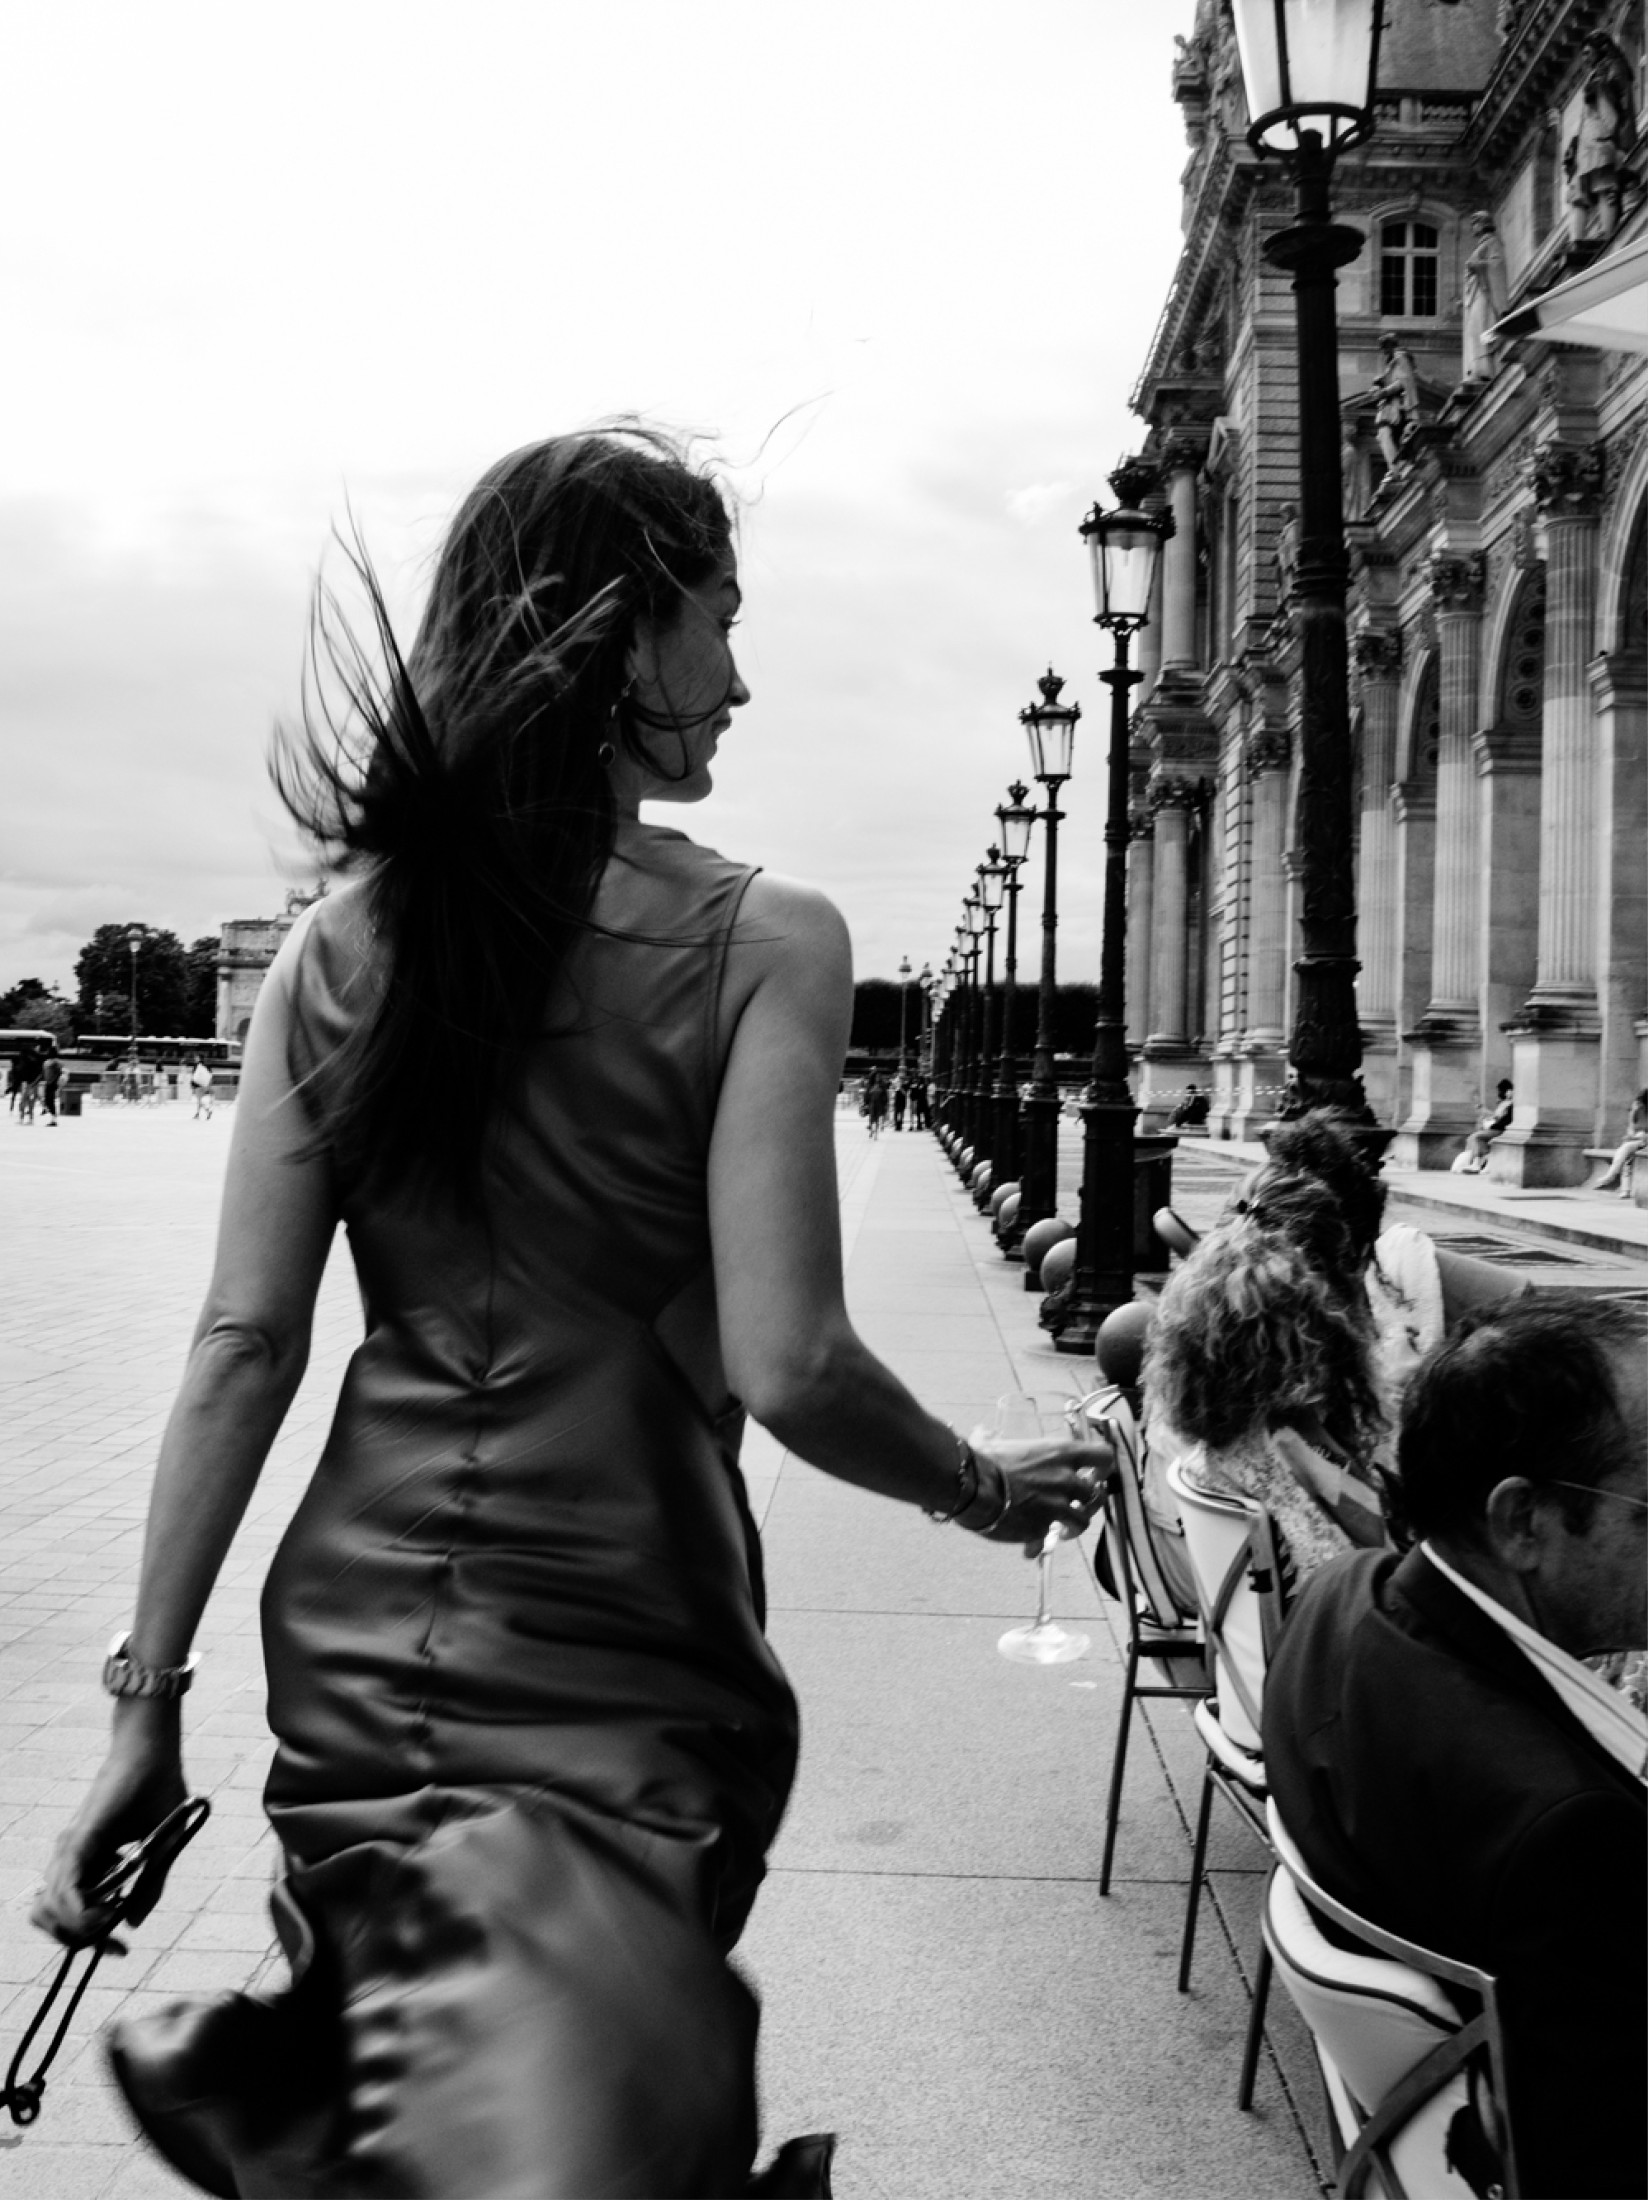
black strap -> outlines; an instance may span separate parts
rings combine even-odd
[[[59,2051],[74,2015],[118,1926],[140,1923],[154,1908],[174,1860],[211,1814],[208,1800],[194,1796],[177,1807],[141,1841],[126,1845],[115,1865],[96,1882],[88,1895],[93,1906],[111,1913],[102,1935],[88,1947],[67,1949],[12,2058],[1,2097],[14,2125],[28,2126],[38,2118],[49,2069]],[[28,2051],[53,2010],[79,1955],[90,1956],[69,1997],[49,2042],[31,2078],[19,2075]]]

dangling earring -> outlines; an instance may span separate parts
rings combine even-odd
[[[633,675],[626,683],[609,709],[609,724],[613,737],[619,733],[623,708],[629,699],[634,685]],[[597,750],[597,759],[603,768],[610,767],[617,753],[615,740],[610,737],[600,744]]]

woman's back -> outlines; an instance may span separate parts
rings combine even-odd
[[[453,1206],[394,1189],[346,1189],[342,1204],[365,1301],[367,1334],[348,1371],[330,1441],[273,1568],[264,1608],[273,1723],[282,1744],[268,1791],[284,1840],[311,1859],[354,1838],[354,1804],[391,1781],[415,1820],[419,1793],[456,1786],[540,1783],[622,1816],[717,1817],[746,1836],[749,1863],[767,1842],[792,1770],[795,1719],[787,1686],[762,1636],[757,1546],[736,1467],[738,1418],[720,1369],[704,1173],[725,1044],[719,1008],[726,947],[750,873],[679,836],[631,823],[623,829],[594,906],[596,923],[647,938],[585,934],[572,951],[516,1108],[487,1147],[478,1194]],[[357,1013],[370,966],[363,897],[348,894],[315,910],[294,991],[294,1067],[325,1089],[325,1058]]]

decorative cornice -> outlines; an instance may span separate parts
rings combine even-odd
[[[1600,512],[1605,480],[1605,453],[1601,442],[1579,445],[1553,440],[1542,445],[1533,456],[1531,475],[1536,502],[1548,519],[1595,517]]]
[[[1255,779],[1270,773],[1284,772],[1290,767],[1292,751],[1289,735],[1281,728],[1265,727],[1250,733],[1244,747],[1244,760],[1249,777]]]
[[[1475,615],[1481,612],[1486,578],[1486,561],[1481,551],[1466,554],[1448,553],[1433,554],[1428,561],[1428,582],[1432,599],[1438,612]]]
[[[1526,0],[1518,20],[1512,25],[1490,79],[1480,97],[1464,139],[1478,167],[1498,165],[1530,130],[1536,117],[1552,104],[1553,96],[1590,30],[1602,29],[1608,0]]]
[[[1154,829],[1153,811],[1147,807],[1131,808],[1128,815],[1128,827],[1129,839],[1133,841],[1151,840]]]
[[[1211,422],[1205,427],[1191,423],[1180,423],[1164,436],[1154,456],[1165,475],[1182,471],[1199,472],[1204,462],[1211,437]]]

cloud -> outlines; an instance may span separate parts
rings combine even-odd
[[[1039,525],[1075,497],[1075,485],[1066,479],[1052,482],[1033,483],[1008,492],[1004,501],[1009,514],[1021,525],[1027,528]]]

